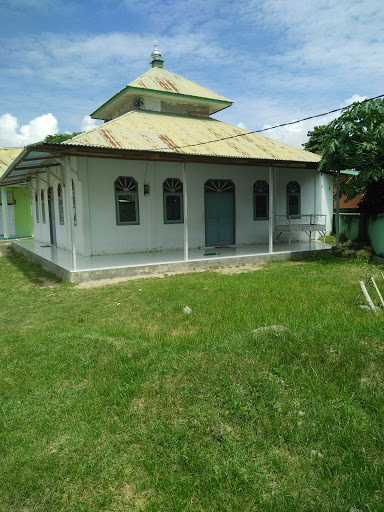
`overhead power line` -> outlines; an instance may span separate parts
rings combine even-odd
[[[291,125],[297,124],[301,122],[316,118],[323,117],[327,115],[347,109],[354,105],[353,103],[347,106],[331,110],[327,112],[311,116],[298,120],[269,127],[263,129],[252,131],[247,131],[247,132],[231,136],[220,138],[194,144],[179,146],[174,147],[173,149],[181,149],[189,147],[193,147],[212,143],[245,136],[252,134],[259,133]],[[358,103],[363,103],[374,100],[384,97],[384,94],[375,97],[369,98],[364,100]],[[169,149],[168,147],[166,148],[159,148],[162,149]]]

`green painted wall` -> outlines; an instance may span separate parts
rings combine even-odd
[[[381,257],[384,257],[384,214],[377,214],[377,215],[368,219],[368,236],[371,243],[372,248],[375,254]]]
[[[33,220],[31,215],[30,206],[30,199],[28,193],[24,189],[20,188],[7,188],[8,191],[12,191],[14,194],[15,202],[16,202],[14,211],[15,217],[15,234],[20,237],[25,236],[33,236]]]
[[[360,214],[346,214],[340,213],[340,236],[344,236],[348,240],[356,241],[359,237]]]

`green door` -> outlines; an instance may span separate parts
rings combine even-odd
[[[50,237],[51,243],[52,245],[56,245],[56,235],[55,216],[54,199],[54,195],[53,188],[49,186],[48,191],[48,209],[49,217]]]
[[[234,245],[234,197],[233,193],[219,193],[205,193],[205,220],[206,242],[206,246]]]

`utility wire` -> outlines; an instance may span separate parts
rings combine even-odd
[[[339,111],[345,110],[349,108],[354,105],[354,103],[350,104],[350,105],[336,109],[331,110],[325,113],[314,115],[298,120],[290,122],[277,125],[259,130],[251,131],[231,136],[193,144],[173,147],[173,149],[179,149],[198,146],[212,143],[235,138],[240,137],[246,136],[252,134],[259,133],[271,130],[278,128],[296,124],[304,121],[325,116]],[[358,103],[363,103],[374,100],[384,97],[384,94],[375,97],[369,98],[364,100]],[[159,149],[169,149],[169,147],[164,148]]]

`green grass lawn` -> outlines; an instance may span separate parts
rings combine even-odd
[[[384,511],[383,413],[384,312],[373,313],[354,306],[360,280],[372,273],[383,290],[378,267],[329,256],[303,261],[270,263],[253,272],[228,275],[206,272],[128,282],[85,290],[64,282],[48,288],[47,274],[15,252],[0,258],[1,310],[0,379],[0,512],[62,511],[69,512],[96,511]],[[270,325],[284,325],[287,330],[251,331]],[[193,313],[182,312],[187,304]]]

